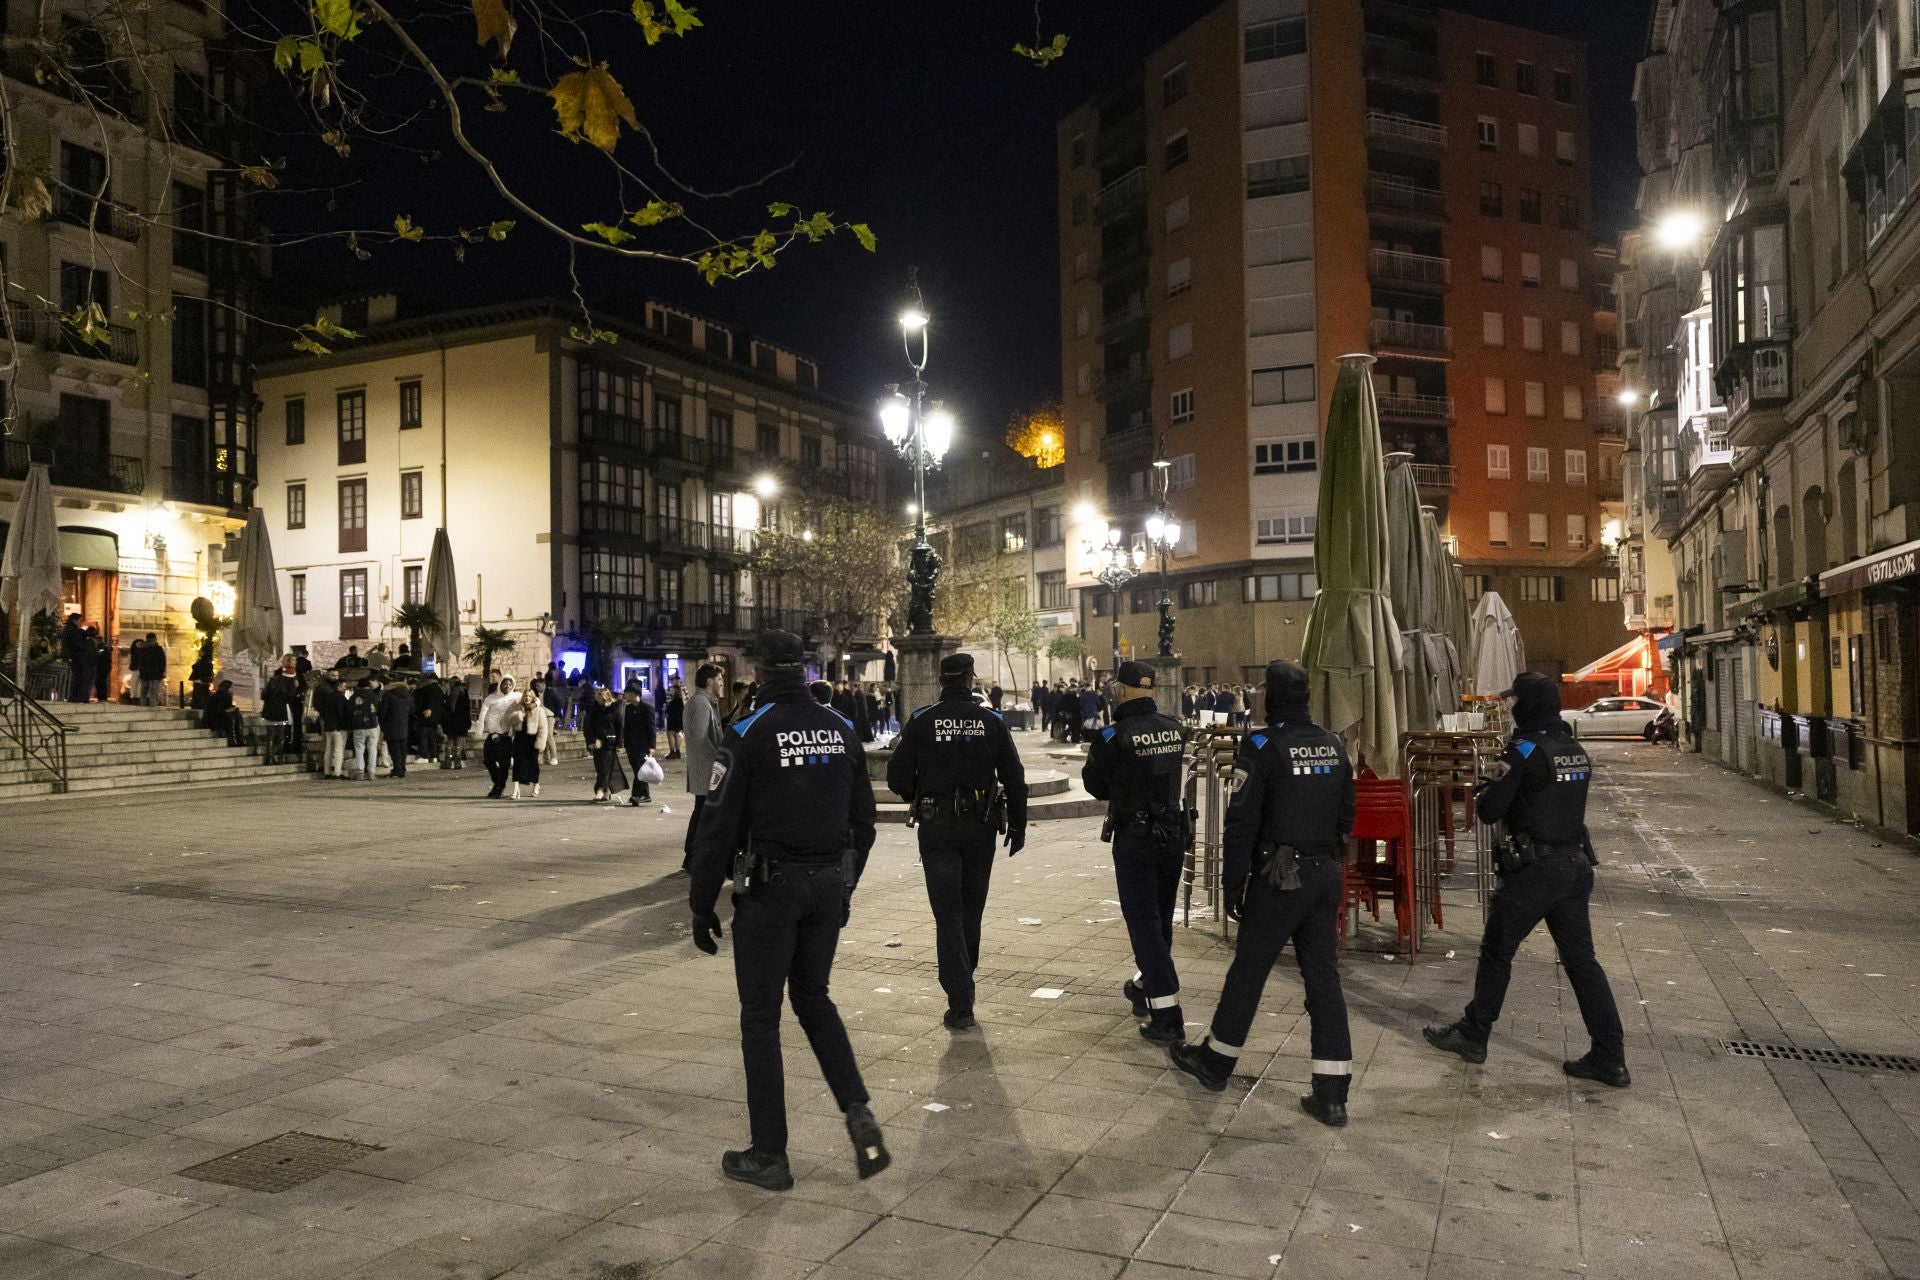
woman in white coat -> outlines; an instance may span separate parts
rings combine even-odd
[[[520,800],[522,784],[530,784],[532,796],[540,795],[541,760],[550,743],[554,719],[531,688],[522,695],[519,706],[509,715],[508,728],[512,744],[512,799]]]

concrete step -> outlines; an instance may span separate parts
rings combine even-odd
[[[257,765],[202,771],[189,775],[170,775],[162,779],[144,778],[133,781],[143,788],[158,782],[170,793],[175,791],[277,783],[284,785],[301,784],[312,777],[301,765],[267,766]],[[0,805],[58,799],[50,782],[27,782],[23,783],[0,783]],[[108,795],[133,788],[118,779],[74,779],[68,795]]]

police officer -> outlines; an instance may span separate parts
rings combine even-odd
[[[1474,995],[1460,1020],[1443,1028],[1425,1028],[1429,1042],[1474,1064],[1486,1061],[1488,1039],[1501,1011],[1515,954],[1523,941],[1544,918],[1592,1041],[1588,1054],[1562,1064],[1566,1074],[1616,1087],[1629,1086],[1621,1023],[1606,976],[1595,956],[1588,913],[1595,860],[1584,822],[1592,763],[1562,718],[1558,683],[1531,671],[1517,676],[1512,690],[1515,733],[1501,759],[1505,772],[1477,789],[1477,816],[1486,823],[1506,822],[1508,835],[1496,857],[1502,880],[1491,899],[1475,977]]]
[[[1192,828],[1183,805],[1183,750],[1187,733],[1179,722],[1158,712],[1153,699],[1154,672],[1146,663],[1132,661],[1119,664],[1111,689],[1113,723],[1093,734],[1082,779],[1091,796],[1108,802],[1109,812],[1102,839],[1111,839],[1118,897],[1139,972],[1122,987],[1136,1017],[1146,1019],[1139,1033],[1158,1044],[1184,1040],[1178,978],[1171,951],[1173,910]]]
[[[1351,1070],[1351,1037],[1337,965],[1337,922],[1342,902],[1342,854],[1355,817],[1353,774],[1339,737],[1311,722],[1307,672],[1291,662],[1270,662],[1265,675],[1265,731],[1249,733],[1235,761],[1234,790],[1224,822],[1224,891],[1229,916],[1241,922],[1236,949],[1209,1032],[1202,1044],[1171,1046],[1172,1062],[1211,1091],[1222,1091],[1244,1047],[1267,978],[1285,945],[1291,940],[1304,984],[1311,1029],[1312,1093],[1300,1098],[1301,1109],[1328,1126],[1344,1127]]]
[[[875,802],[859,737],[843,716],[814,702],[805,684],[801,640],[785,631],[761,633],[753,648],[760,679],[759,707],[730,727],[712,765],[709,793],[694,839],[690,898],[695,945],[715,955],[720,924],[714,908],[723,880],[734,871],[735,964],[752,1145],[725,1153],[721,1165],[726,1177],[775,1191],[790,1189],[783,1063],[778,1035],[784,990],[848,1125],[860,1178],[872,1177],[890,1163],[840,1015],[828,995],[828,980],[840,930],[849,916],[851,895],[875,838]]]
[[[1021,760],[1000,714],[974,699],[974,658],[961,652],[941,659],[939,701],[914,711],[900,737],[887,769],[887,786],[911,805],[918,828],[920,854],[936,928],[939,976],[949,1004],[943,1020],[948,1029],[965,1030],[975,1026],[973,973],[979,958],[981,923],[988,893],[996,835],[1004,828],[1010,857],[1024,847],[1028,792]]]

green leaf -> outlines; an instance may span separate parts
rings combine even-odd
[[[489,224],[486,233],[489,239],[496,241],[503,241],[516,224],[513,220],[498,220]]]
[[[772,231],[762,230],[755,236],[751,246],[752,259],[763,267],[772,267],[775,263],[774,254],[777,238]]]
[[[317,42],[310,40],[300,40],[297,46],[300,68],[303,73],[310,74],[323,69],[326,65],[326,54]]]
[[[303,334],[294,340],[292,345],[295,350],[309,353],[315,355],[324,355],[331,354],[331,349],[309,336]]]
[[[323,337],[349,340],[356,339],[361,336],[359,332],[343,327],[323,314],[317,314],[313,324],[303,327]]]
[[[633,239],[633,235],[619,226],[596,221],[583,224],[583,230],[591,234],[598,236],[610,244],[617,245]]]
[[[521,83],[521,78],[518,71],[495,66],[490,69],[490,83],[497,85],[517,85]]]
[[[680,216],[684,213],[684,208],[681,204],[664,202],[654,198],[641,208],[628,215],[628,220],[637,226],[650,227],[672,218]]]
[[[408,216],[400,215],[395,217],[394,226],[397,237],[404,241],[417,242],[423,238],[424,232],[422,228],[416,226]]]
[[[242,177],[251,184],[262,189],[275,189],[278,185],[278,178],[267,164],[242,165],[239,170]]]
[[[850,229],[863,248],[870,252],[876,251],[877,245],[877,238],[867,223],[857,223],[851,225]]]
[[[675,36],[684,36],[688,30],[703,26],[694,9],[683,4],[678,0],[664,0],[665,11],[673,24]]]
[[[1014,54],[1027,58],[1037,66],[1045,68],[1064,55],[1068,42],[1068,37],[1064,34],[1056,34],[1049,43],[1037,48],[1018,43],[1013,47]]]
[[[776,218],[784,218],[792,214],[793,208],[791,204],[776,201],[767,206],[769,213]]]
[[[832,234],[835,228],[831,214],[820,210],[809,218],[796,222],[795,227],[796,232],[805,235],[810,242],[817,243],[825,237]]]
[[[284,74],[292,69],[299,40],[296,36],[287,35],[277,38],[274,47],[273,62],[276,70]]]
[[[355,39],[361,32],[358,13],[352,7],[351,0],[314,0],[313,13],[320,27],[334,36],[347,40]]]

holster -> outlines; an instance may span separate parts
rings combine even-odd
[[[764,858],[757,856],[750,847],[734,853],[732,876],[735,899],[750,897],[762,882],[767,879],[767,869]]]
[[[1537,854],[1532,838],[1524,834],[1513,833],[1503,837],[1495,847],[1495,871],[1501,875],[1508,875],[1519,871],[1530,865],[1536,860]]]
[[[1263,842],[1259,848],[1260,864],[1256,871],[1273,890],[1280,892],[1298,891],[1302,886],[1299,869],[1300,851],[1295,847],[1274,842]]]
[[[1114,816],[1110,812],[1103,821],[1100,832],[1100,840],[1104,843],[1112,843],[1115,826]]]

